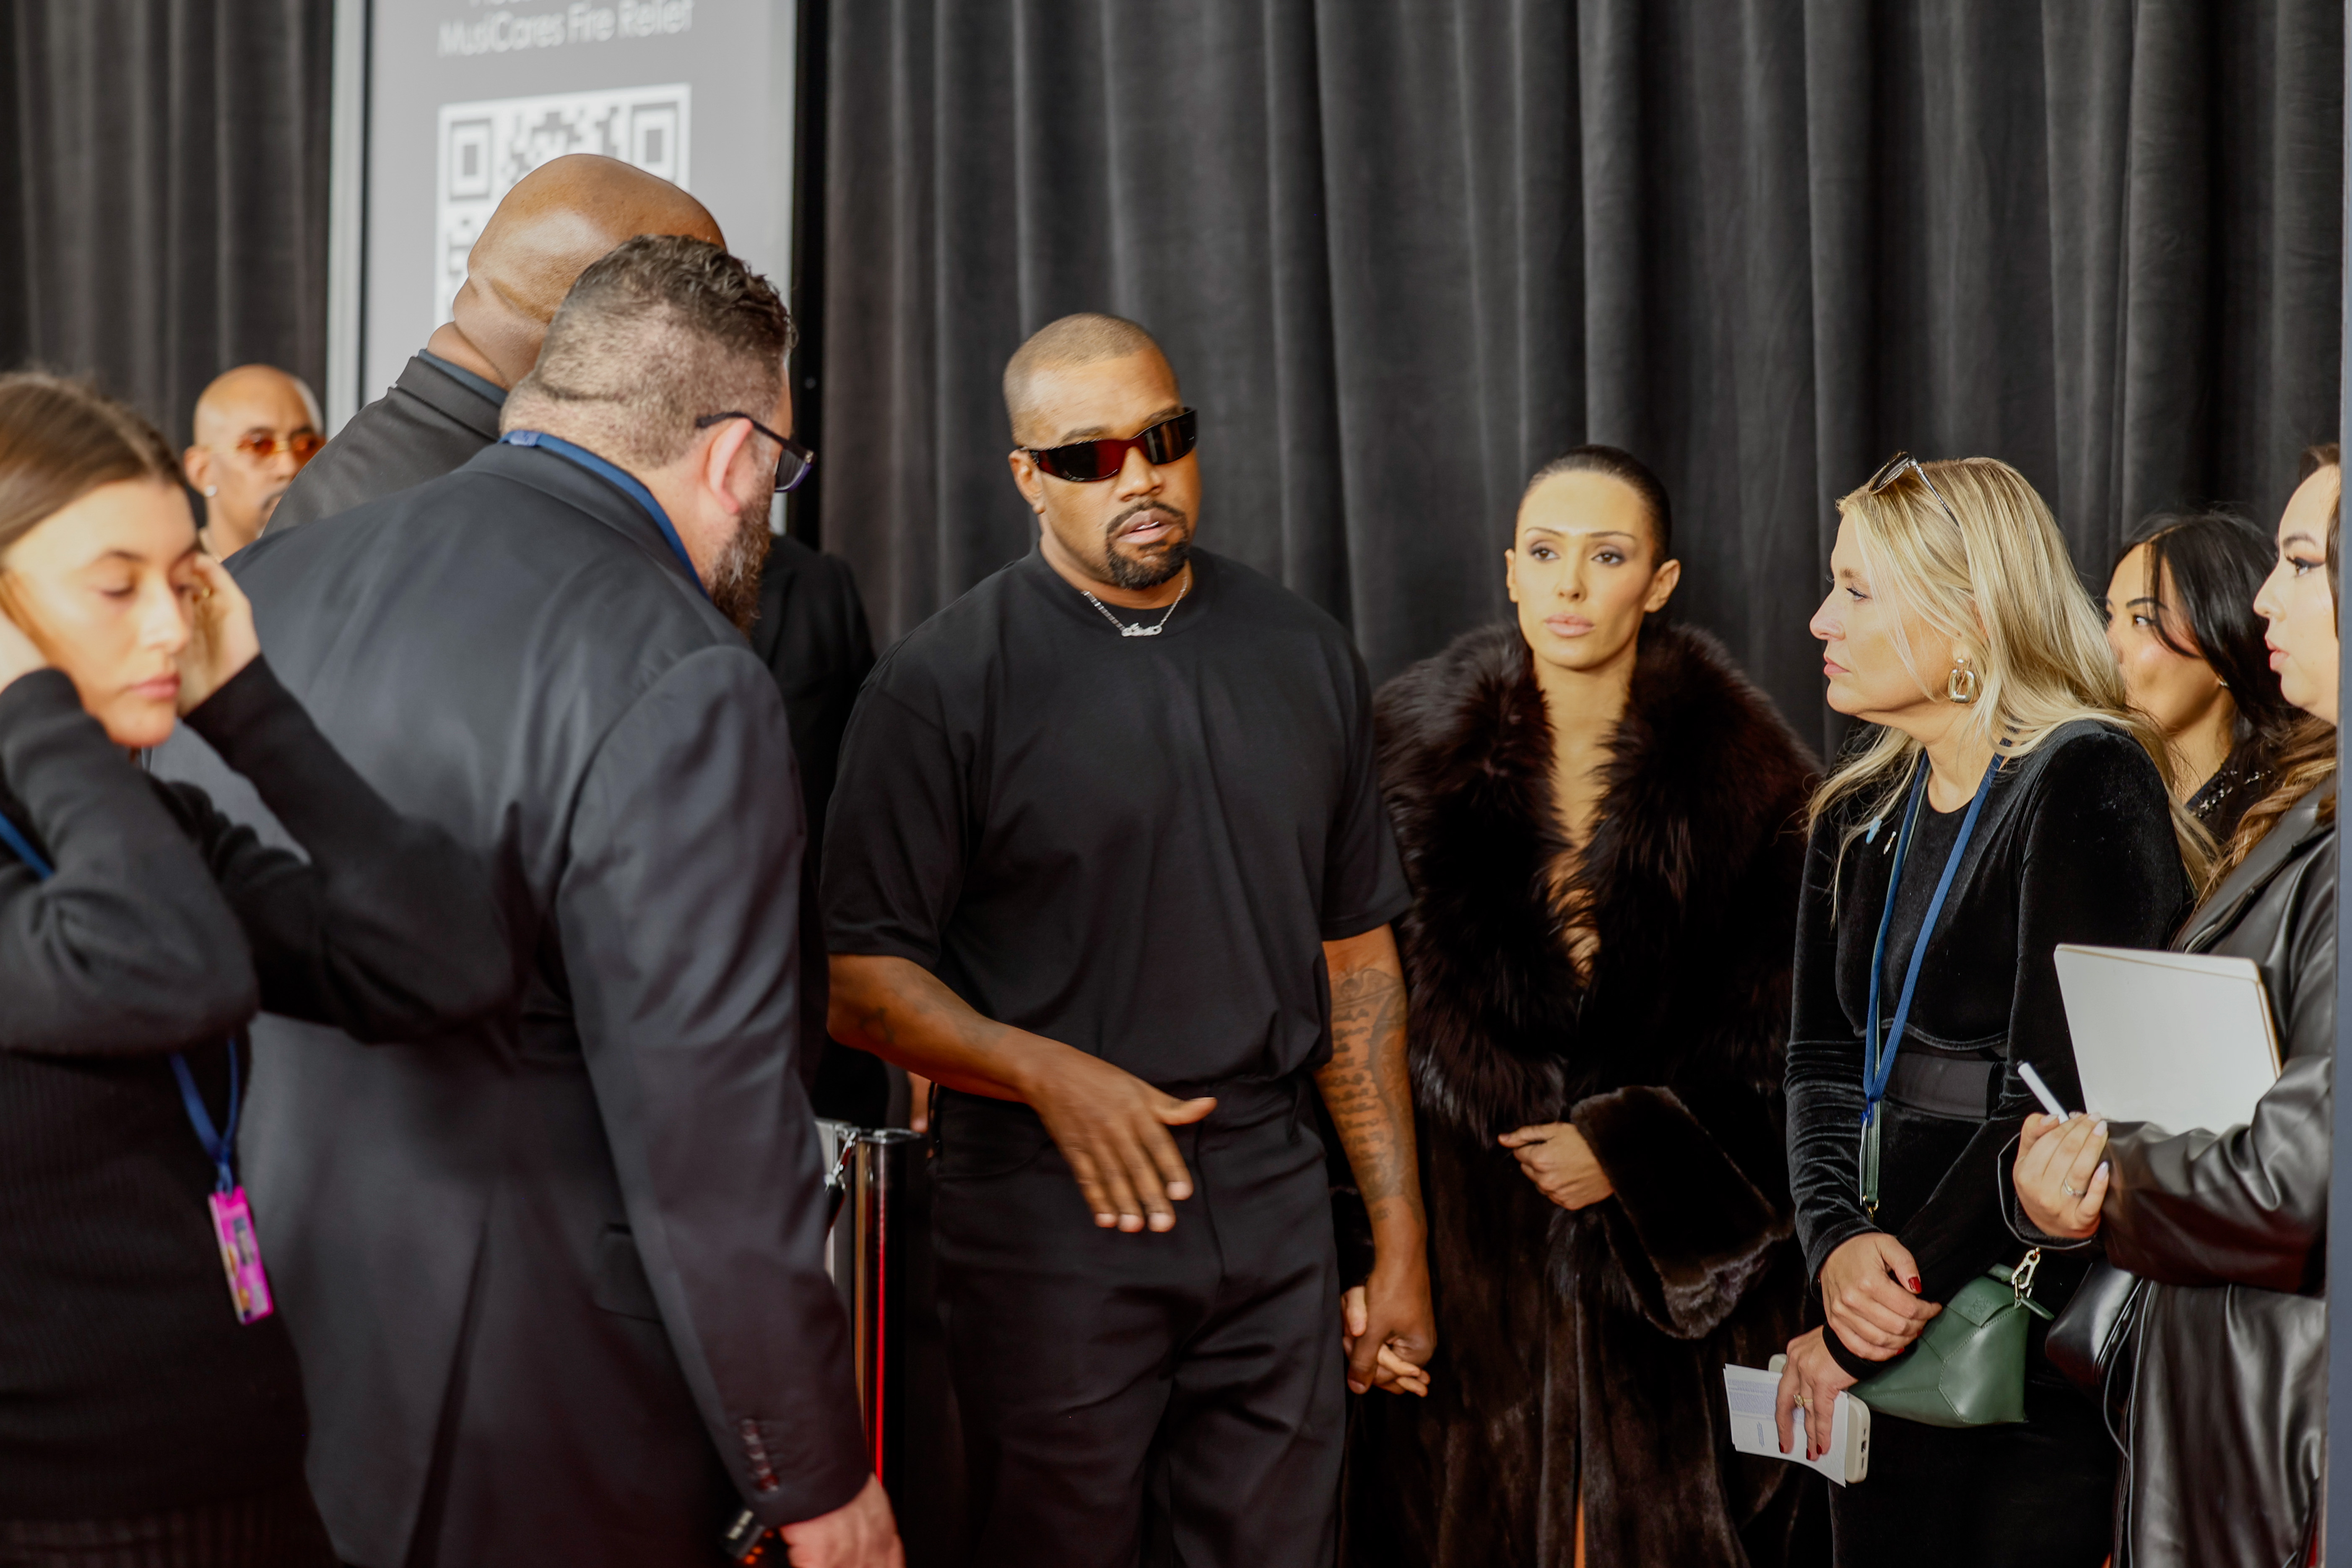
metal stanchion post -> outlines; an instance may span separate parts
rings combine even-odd
[[[820,1122],[830,1169],[826,1185],[835,1209],[827,1252],[827,1266],[850,1315],[854,1372],[875,1470],[887,1488],[898,1480],[896,1457],[889,1442],[888,1401],[894,1380],[891,1375],[893,1299],[890,1286],[893,1202],[906,1185],[906,1161],[919,1151],[919,1135],[904,1129],[861,1129],[836,1122]]]

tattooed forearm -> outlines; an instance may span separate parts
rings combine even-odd
[[[1422,1215],[1406,1058],[1407,998],[1401,964],[1391,932],[1383,928],[1363,937],[1325,945],[1330,967],[1333,1053],[1317,1079],[1374,1226],[1402,1222],[1419,1229]]]

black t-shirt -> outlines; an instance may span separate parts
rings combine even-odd
[[[883,658],[866,685],[845,739],[823,858],[830,951],[904,957],[932,971],[983,1016],[1066,1042],[1170,1089],[1286,1076],[1319,1064],[1327,1049],[1321,942],[1359,935],[1397,918],[1411,903],[1378,786],[1368,677],[1343,629],[1320,611],[1243,564],[1195,551],[1193,584],[1157,637],[1124,637],[1032,550],[916,629]],[[1123,622],[1150,624],[1164,613],[1114,610]]]

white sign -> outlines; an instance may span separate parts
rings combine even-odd
[[[688,84],[675,84],[447,104],[439,110],[434,321],[449,320],[454,296],[466,279],[468,252],[499,200],[525,175],[558,156],[588,152],[620,159],[688,189],[691,94]]]
[[[788,287],[795,195],[797,0],[337,0],[337,149],[333,366],[339,368],[329,402],[344,413],[381,395],[450,313],[469,251],[498,203],[522,176],[564,153],[589,152],[626,161],[690,190],[716,219],[731,250],[758,271]]]

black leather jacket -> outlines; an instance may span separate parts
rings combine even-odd
[[[2113,1175],[2101,1230],[2109,1259],[2151,1281],[2140,1316],[2116,1568],[2300,1564],[2316,1522],[2321,1493],[2327,1363],[2324,1248],[2329,1174],[2336,958],[2336,834],[2318,808],[2335,794],[2332,781],[2291,808],[2243,863],[2206,899],[2173,946],[2183,951],[2252,957],[2263,969],[2285,1067],[2247,1126],[2173,1133],[2144,1122],[2111,1128]]]

